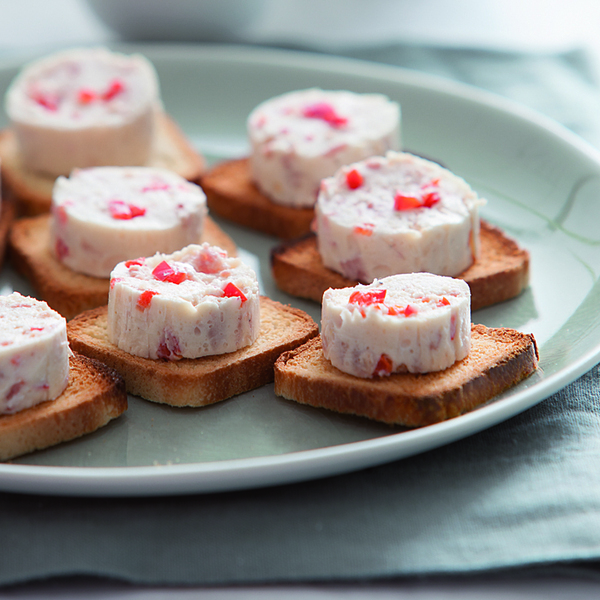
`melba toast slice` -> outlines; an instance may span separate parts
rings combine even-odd
[[[83,313],[68,323],[68,337],[72,349],[101,361],[115,369],[125,380],[128,392],[154,402],[169,404],[175,406],[201,406],[210,404],[259,387],[273,381],[273,364],[281,353],[302,344],[318,334],[318,327],[309,315],[298,309],[281,304],[265,297],[260,297],[261,325],[258,339],[251,345],[231,353],[174,361],[146,359],[131,355],[109,342],[108,337],[107,307],[102,307]]]
[[[29,279],[38,296],[47,302],[49,306],[64,316],[68,320],[83,311],[108,304],[109,279],[93,277],[73,271],[67,267],[56,258],[50,248],[50,214],[16,220],[9,236],[9,248],[12,261],[16,269]],[[222,248],[232,255],[237,253],[237,246],[230,237],[222,231],[210,217],[206,217],[201,241],[205,241]]]
[[[58,398],[41,403],[13,414],[0,415],[0,460],[5,461],[27,453],[49,447],[90,433],[103,426],[123,413],[127,408],[127,397],[123,380],[116,372],[100,362],[74,353],[69,360],[69,381],[67,387]]]
[[[347,374],[334,367],[324,356],[320,337],[314,338],[302,346],[282,354],[275,364],[275,393],[282,397],[312,406],[365,417],[391,424],[409,427],[419,427],[443,421],[473,410],[532,374],[537,368],[538,354],[534,336],[505,328],[488,328],[482,325],[472,325],[472,347],[467,357],[442,371],[421,374],[401,373],[373,379],[365,379]]]
[[[0,130],[0,158],[3,181],[18,200],[18,214],[30,216],[46,213],[50,210],[55,178],[32,172],[24,168],[20,157],[14,132],[10,129]],[[156,131],[151,156],[146,166],[164,168],[175,172],[189,181],[197,182],[205,169],[205,161],[191,145],[176,123],[166,113],[159,113],[156,120]]]
[[[273,202],[260,192],[251,180],[248,158],[223,162],[215,166],[202,177],[200,183],[207,197],[207,204],[211,212],[237,224],[283,239],[293,239],[308,233],[315,211],[311,208],[296,208],[280,205]]]
[[[498,228],[482,220],[480,234],[480,259],[457,277],[466,281],[471,289],[471,308],[475,310],[516,297],[527,287],[529,276],[529,253],[508,237]],[[324,291],[329,288],[354,287],[358,282],[349,279],[323,265],[317,246],[316,236],[312,234],[301,239],[283,243],[273,249],[271,253],[271,262],[273,278],[280,289],[293,296],[310,299],[320,303]]]

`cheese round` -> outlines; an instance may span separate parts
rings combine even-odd
[[[74,171],[69,178],[60,177],[56,180],[53,191],[52,208],[51,245],[56,257],[72,270],[96,277],[108,278],[116,264],[125,260],[153,254],[157,252],[169,253],[200,240],[205,216],[207,212],[205,195],[199,186],[187,181],[171,171],[144,167],[99,167]]]
[[[57,398],[67,386],[69,374],[69,349],[66,330],[66,320],[56,312],[50,309],[46,303],[15,293],[0,297],[0,414],[12,414],[45,401]]]
[[[52,176],[68,175],[73,168],[106,165],[144,165],[150,154],[154,132],[154,121],[159,102],[159,89],[157,75],[149,61],[140,55],[125,55],[111,52],[103,48],[93,48],[64,51],[26,65],[11,84],[5,96],[5,108],[18,141],[21,158],[26,168]]]
[[[315,224],[319,252],[325,266],[355,280],[366,282],[393,274],[423,271],[441,275],[456,276],[472,265],[479,255],[479,207],[484,203],[465,181],[438,164],[407,153],[390,152],[384,157],[374,157],[341,168],[333,177],[325,179],[322,183],[315,210]]]
[[[366,378],[388,375],[395,372],[423,373],[443,370],[467,356],[471,341],[470,290],[465,281],[424,273],[394,275],[378,280],[369,285],[359,285],[353,288],[329,289],[323,295],[321,335],[325,357],[337,368],[354,376]]]
[[[249,116],[247,126],[251,148],[250,165],[252,177],[256,185],[269,199],[278,204],[299,208],[314,207],[321,179],[333,175],[340,166],[374,155],[381,155],[391,149],[399,149],[400,107],[385,96],[377,94],[359,94],[347,91],[326,91],[318,89],[309,89],[284,94],[260,104]]]
[[[231,352],[252,344],[258,336],[260,325],[260,301],[256,273],[238,258],[228,257],[225,250],[206,244],[192,245],[170,255],[158,254],[148,258],[118,263],[111,275],[108,309],[108,335],[111,342],[126,352],[143,358],[177,360],[183,358],[194,358]]]

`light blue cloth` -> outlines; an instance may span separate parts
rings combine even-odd
[[[106,576],[139,583],[190,584],[326,580],[468,573],[600,560],[600,372],[597,366],[579,380],[527,412],[482,433],[428,453],[361,472],[289,486],[236,493],[153,499],[69,499],[0,494],[0,530],[3,534],[0,567],[0,585],[50,576],[82,574]],[[407,47],[392,47],[346,54],[381,61],[451,77],[505,95],[553,117],[600,147],[600,96],[592,71],[584,55],[534,56]]]

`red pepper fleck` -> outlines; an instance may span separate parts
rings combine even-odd
[[[44,329],[44,327],[30,327],[30,331],[43,331]]]
[[[144,259],[142,258],[141,258],[133,260],[129,260],[125,262],[125,267],[129,268],[135,265],[140,266],[144,264]]]
[[[122,281],[122,278],[112,278],[110,281],[110,289],[113,289],[118,282]]]
[[[366,223],[362,226],[356,226],[353,228],[353,232],[359,235],[371,236],[373,232],[374,226],[374,224]]]
[[[450,301],[445,297],[443,297],[437,302],[438,307],[450,305]]]
[[[440,197],[438,193],[436,192],[432,192],[425,194],[423,197],[423,205],[428,208],[429,208],[436,204],[440,201]]]
[[[387,354],[382,354],[373,372],[373,376],[386,376],[390,374],[393,368],[393,364],[391,359]]]
[[[422,207],[422,201],[415,197],[411,196],[406,196],[399,193],[394,196],[394,209],[398,211],[405,210],[409,210]]]
[[[381,303],[385,300],[386,290],[374,290],[366,292],[357,291],[353,292],[350,296],[349,301],[350,304],[357,304],[360,306],[367,306],[378,303]]]
[[[138,299],[136,306],[137,309],[143,312],[150,304],[152,300],[153,296],[157,295],[158,292],[150,290],[145,290]]]
[[[159,344],[157,351],[157,357],[164,359],[175,360],[181,357],[181,351],[178,338],[172,333],[168,331],[163,331],[163,338]]]
[[[223,291],[226,297],[239,297],[242,303],[248,299],[239,288],[232,283],[230,281],[225,287]]]
[[[81,88],[78,93],[78,102],[81,104],[88,104],[95,100],[97,97],[96,93],[92,90],[88,88]]]
[[[339,115],[331,104],[324,102],[319,102],[317,103],[306,106],[303,111],[303,116],[306,118],[311,118],[320,119],[326,122],[336,129],[347,124],[348,120],[347,118]]]
[[[122,220],[126,220],[145,215],[146,209],[133,204],[129,204],[121,200],[111,200],[108,205],[109,212],[112,218]]]
[[[102,100],[109,101],[119,94],[124,91],[125,87],[123,82],[118,79],[114,79],[110,84],[106,91],[102,96]]]
[[[417,308],[410,304],[408,304],[405,308],[403,312],[406,317],[412,316],[418,312]]]
[[[359,171],[355,169],[353,169],[346,173],[346,183],[350,189],[356,189],[363,184],[363,177]]]
[[[187,273],[181,271],[177,271],[172,268],[166,261],[163,261],[157,265],[152,272],[153,276],[158,280],[178,284],[182,283],[184,281],[188,278]]]

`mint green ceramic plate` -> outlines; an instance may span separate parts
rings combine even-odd
[[[337,474],[411,456],[483,430],[533,406],[578,377],[600,360],[600,228],[600,154],[561,126],[502,99],[465,86],[392,67],[299,53],[235,47],[146,46],[125,48],[143,52],[154,62],[160,77],[165,107],[195,144],[211,161],[246,154],[245,119],[252,108],[263,100],[287,91],[309,87],[385,93],[402,104],[404,147],[439,160],[472,184],[489,201],[482,215],[519,240],[531,252],[531,287],[512,301],[474,313],[474,321],[491,326],[507,326],[534,333],[540,346],[540,372],[480,409],[450,421],[409,432],[364,420],[305,407],[275,397],[271,385],[204,409],[175,409],[131,398],[127,414],[90,436],[0,465],[0,489],[23,492],[82,495],[149,495],[212,492],[286,483]],[[319,306],[287,297],[276,289],[270,277],[268,257],[275,240],[220,222],[235,239],[247,260],[259,270],[264,293],[304,309],[319,320]],[[6,267],[2,274],[2,291],[30,292],[29,286]],[[4,91],[19,65],[0,63],[0,91]]]

